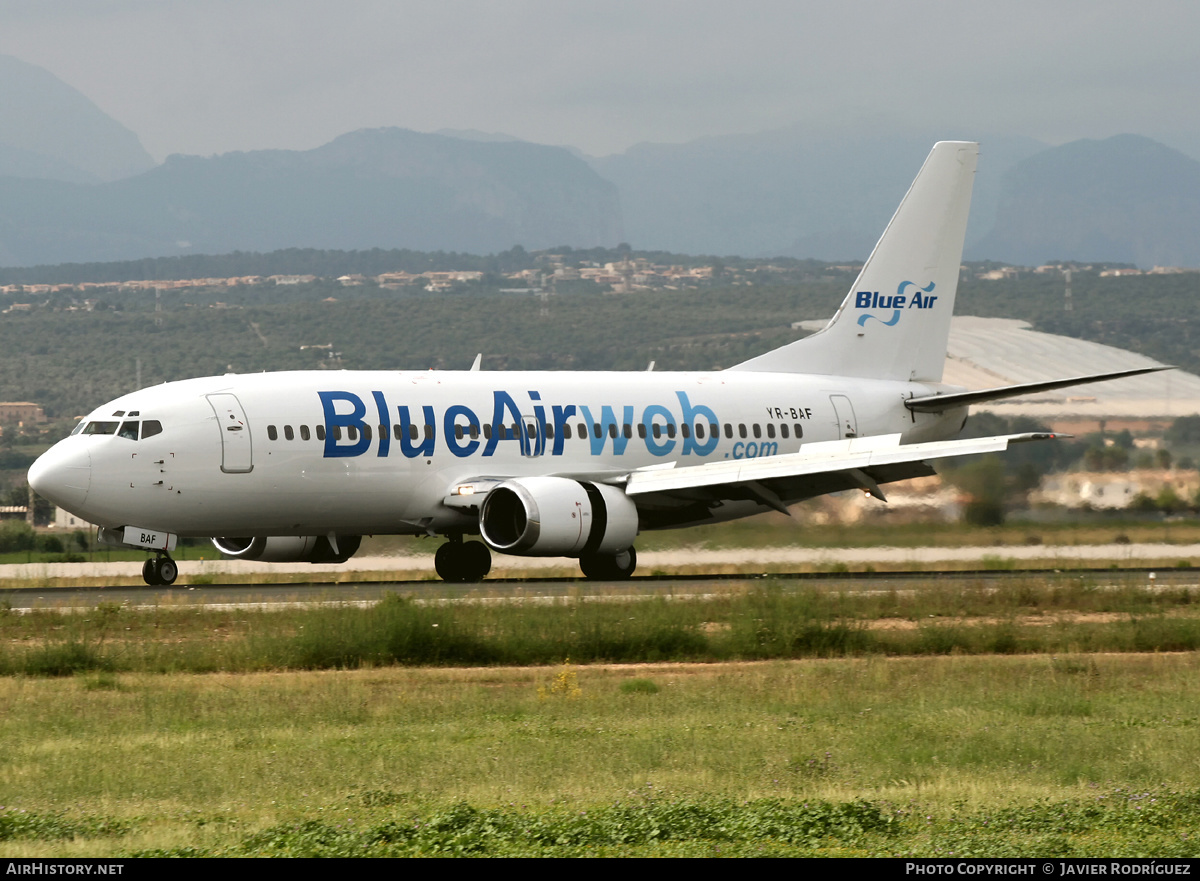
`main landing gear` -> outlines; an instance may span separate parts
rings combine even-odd
[[[613,554],[587,554],[580,557],[580,568],[586,578],[596,580],[624,580],[631,577],[636,568],[637,559],[636,550],[631,547]]]
[[[476,583],[482,581],[490,571],[491,563],[491,553],[486,545],[479,541],[464,542],[461,535],[451,535],[449,541],[439,547],[435,555],[435,568],[438,574],[444,581],[452,583]]]
[[[142,576],[146,584],[153,586],[170,586],[176,581],[178,574],[178,567],[175,561],[169,556],[165,554],[161,554],[153,558],[147,559],[143,565]]]

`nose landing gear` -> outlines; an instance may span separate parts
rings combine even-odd
[[[143,565],[142,576],[146,584],[153,586],[170,586],[176,581],[178,574],[178,567],[176,563],[169,555],[160,554],[154,558],[147,559]]]

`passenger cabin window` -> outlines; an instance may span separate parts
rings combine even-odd
[[[309,428],[307,425],[302,425],[299,430],[301,439],[304,441],[310,440],[311,436]]]
[[[138,437],[139,426],[137,421],[129,421],[122,424],[118,432],[118,436],[124,438],[136,441]]]
[[[322,441],[326,440],[326,431],[324,425],[317,425],[315,428],[315,432],[317,440]]]
[[[278,439],[278,433],[275,425],[268,425],[267,430],[268,439],[274,441]]]
[[[768,423],[766,427],[767,437],[772,439],[776,437],[776,431],[774,423]]]
[[[284,433],[285,439],[290,441],[294,439],[295,435],[294,432],[293,427],[289,425],[284,425]]]
[[[733,436],[733,428],[731,424],[727,423],[724,426],[724,431],[726,439],[731,439]]]
[[[795,433],[795,438],[799,439],[803,437],[803,433],[802,426],[799,422],[794,425]]]
[[[788,439],[789,437],[789,426],[783,423],[780,427],[781,438]]]

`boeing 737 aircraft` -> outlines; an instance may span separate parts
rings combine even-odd
[[[972,403],[1146,372],[1142,369],[970,392],[941,383],[978,150],[974,142],[939,142],[932,151],[843,303],[822,331],[719,372],[504,372],[448,371],[293,372],[222,376],[173,382],[127,394],[96,409],[31,467],[28,480],[37,493],[98,526],[103,542],[151,551],[142,571],[147,584],[172,584],[179,570],[170,555],[179,536],[204,536],[228,557],[268,561],[344,562],[355,553],[364,534],[446,536],[434,560],[445,581],[480,581],[490,570],[492,553],[576,557],[587,578],[622,579],[634,573],[638,532],[739,518],[835,491],[859,488],[883,500],[885,483],[933,473],[933,459],[1003,450],[1009,443],[1050,437],[1028,434],[953,441]]]

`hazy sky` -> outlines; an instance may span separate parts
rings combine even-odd
[[[875,124],[881,136],[902,128],[945,130],[947,137],[977,136],[984,132],[1027,135],[1053,143],[1130,132],[1155,137],[1200,159],[1200,3],[1159,0],[996,0],[990,3],[931,0],[737,0],[115,0],[0,0],[0,52],[45,67],[136,133],[156,160],[175,152],[205,154],[261,148],[312,148],[350,130],[394,125],[424,131],[451,128],[504,132],[537,142],[574,145],[594,155],[612,154],[640,141],[673,141],[799,125],[817,128]]]

